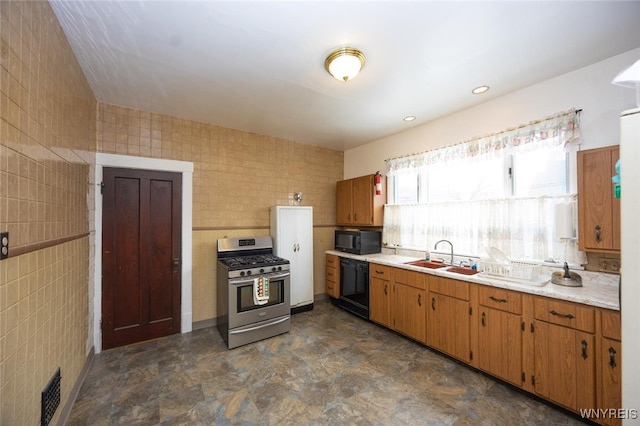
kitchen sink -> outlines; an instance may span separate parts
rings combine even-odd
[[[447,268],[447,272],[451,272],[459,274],[468,275],[474,275],[478,273],[480,271],[466,267],[454,267]]]
[[[445,267],[448,266],[444,264],[439,262],[434,262],[427,260],[418,260],[416,261],[406,262],[406,264],[425,268],[432,269],[436,269]]]

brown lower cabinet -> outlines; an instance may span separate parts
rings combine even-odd
[[[369,291],[370,299],[369,310],[370,320],[389,328],[393,328],[391,316],[391,307],[392,285],[390,281],[390,268],[386,266],[370,264],[370,287]]]
[[[426,297],[427,275],[413,271],[374,264],[370,264],[369,272],[370,276],[370,299],[369,314],[370,320],[401,333],[421,343],[425,343],[426,309]]]
[[[427,345],[463,361],[470,362],[471,358],[470,339],[470,322],[469,283],[441,277],[433,276],[430,280],[428,297],[429,301],[427,324]]]
[[[398,283],[394,283],[393,308],[394,313],[393,320],[393,329],[411,338],[425,344],[425,308],[426,294],[425,290]]]
[[[621,322],[620,313],[616,311],[612,311],[603,309],[601,312],[601,333],[599,357],[597,361],[601,364],[598,369],[600,373],[600,389],[598,405],[602,410],[617,410],[622,407],[621,388]],[[621,425],[621,419],[611,418],[606,418],[604,423],[608,425]]]
[[[326,293],[331,297],[336,299],[340,297],[340,260],[339,256],[334,255],[326,254],[326,278],[325,282],[326,286]]]
[[[620,312],[500,288],[475,284],[460,280],[370,263],[370,319],[375,322],[405,335],[523,389],[579,414],[581,410],[599,410],[600,418],[589,419],[605,425],[620,425],[620,420],[613,418],[602,418],[604,410],[612,413],[621,407],[620,336]]]
[[[538,297],[534,301],[534,319],[532,328],[534,341],[534,374],[532,379],[535,393],[574,411],[593,409],[596,405],[596,373],[595,324],[596,308],[568,302]]]
[[[535,362],[533,384],[537,394],[574,411],[596,408],[596,365],[595,338],[593,334],[541,321],[534,320],[535,336]]]
[[[478,286],[479,321],[478,330],[478,348],[477,352],[478,368],[517,386],[522,386],[526,379],[523,367],[523,341],[525,334],[525,323],[522,317],[522,294],[513,291],[485,286]]]

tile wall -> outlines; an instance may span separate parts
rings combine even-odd
[[[48,1],[9,1],[1,0],[0,9],[0,231],[9,231],[10,246],[9,259],[0,261],[0,425],[35,425],[40,421],[40,393],[57,368],[61,368],[62,399],[53,421],[55,425],[84,364],[91,344],[88,333],[90,327],[88,286],[92,262],[90,210],[88,203],[96,142],[95,133],[96,101]]]
[[[333,247],[333,231],[335,227],[335,183],[343,177],[343,152],[211,125],[124,107],[100,103],[98,107],[97,128],[98,151],[107,153],[187,161],[193,162],[193,321],[215,319],[215,276],[216,240],[228,236],[269,235],[269,207],[275,205],[295,205],[294,193],[300,192],[304,195],[301,204],[314,206],[315,294],[324,293],[324,251]]]

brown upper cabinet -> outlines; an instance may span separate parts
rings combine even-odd
[[[382,180],[382,192],[379,196],[375,194],[374,175],[372,174],[337,182],[336,195],[337,213],[337,217],[336,221],[337,225],[349,226],[353,225],[366,226],[383,226],[383,207],[386,200],[386,187],[384,177]]]
[[[607,252],[620,252],[620,200],[615,197],[611,179],[615,174],[615,164],[619,158],[619,145],[588,150],[578,151],[578,196],[579,248],[584,251]]]

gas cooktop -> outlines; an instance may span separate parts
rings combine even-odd
[[[276,266],[289,264],[289,261],[274,255],[268,254],[263,255],[252,255],[240,256],[218,259],[231,270],[250,268]]]

